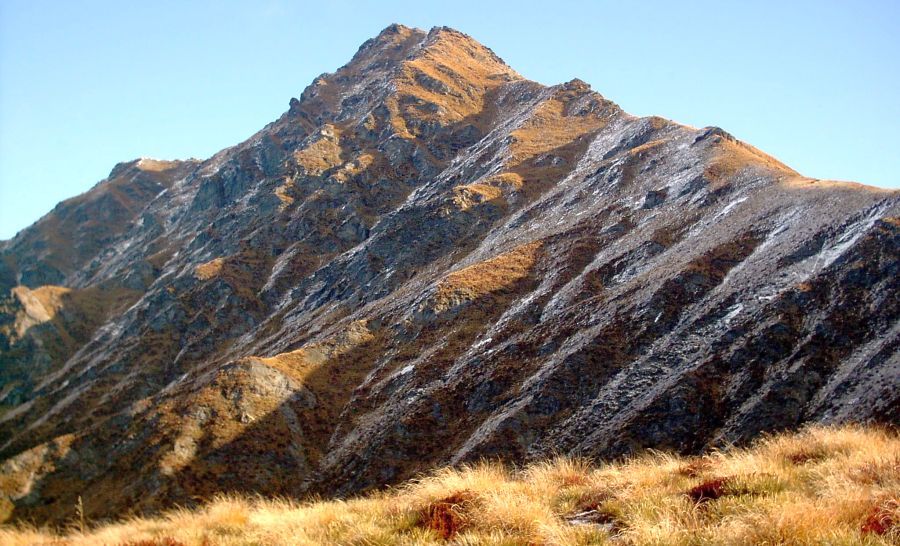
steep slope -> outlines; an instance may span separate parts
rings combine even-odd
[[[197,166],[197,161],[164,161],[141,159],[116,165],[108,177],[86,193],[60,203],[55,209],[10,241],[0,242],[0,383],[0,408],[16,405],[24,401],[33,388],[36,379],[67,360],[78,348],[89,340],[96,329],[136,300],[149,284],[160,264],[152,255],[144,262],[135,264],[125,275],[98,279],[93,276],[118,245],[128,244],[125,233],[136,226],[153,225],[153,216],[141,215],[148,203]]]
[[[15,283],[3,320],[4,413],[0,417],[0,485],[9,517],[58,522],[68,517],[79,494],[92,518],[152,510],[232,490],[288,495],[349,493],[399,481],[434,466],[497,456],[518,461],[539,459],[558,452],[610,457],[650,446],[688,452],[811,421],[900,421],[897,276],[900,247],[900,192],[806,178],[717,128],[694,129],[659,118],[633,118],[578,80],[549,88],[522,78],[484,46],[449,28],[422,31],[395,25],[365,43],[346,66],[316,79],[280,118],[244,142],[198,164],[182,163],[151,198],[131,201],[129,220],[111,226],[109,236],[67,228],[74,254],[61,260],[47,217],[3,246],[4,257]],[[87,292],[95,322],[72,335]],[[143,174],[120,184],[141,196]]]

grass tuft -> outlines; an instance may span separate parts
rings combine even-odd
[[[900,543],[900,438],[895,432],[876,428],[849,426],[815,428],[764,437],[748,448],[732,448],[692,458],[651,451],[623,461],[601,464],[562,457],[515,469],[493,462],[441,469],[396,488],[348,500],[311,500],[307,502],[223,496],[196,510],[178,510],[153,519],[135,518],[116,523],[88,525],[83,534],[76,529],[61,532],[24,526],[0,526],[0,544],[13,546],[63,544],[70,546],[243,546],[268,544],[465,545],[527,545],[651,544],[684,545],[778,544],[888,545]]]
[[[469,491],[465,490],[428,504],[420,517],[426,528],[436,532],[440,537],[446,540],[454,537],[465,527],[468,516],[467,507],[471,505],[475,499],[475,495]]]
[[[718,477],[703,482],[695,486],[688,490],[687,495],[696,503],[719,499],[727,494],[731,479],[727,477]]]
[[[900,500],[893,498],[874,504],[871,509],[862,525],[861,530],[864,533],[872,533],[880,535],[892,535],[897,538],[900,538]]]

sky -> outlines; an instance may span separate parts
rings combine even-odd
[[[698,127],[717,125],[785,162],[809,177],[857,181],[885,187],[900,187],[900,4],[897,0],[820,1],[534,1],[496,2],[460,0],[441,2],[384,0],[371,2],[339,0],[310,2],[279,0],[236,1],[0,0],[0,239],[8,239],[66,198],[79,194],[105,177],[116,163],[137,158],[203,158],[243,140],[279,116],[316,76],[345,64],[362,43],[393,22],[419,27],[451,26],[486,44],[522,75],[548,85],[578,77],[634,115],[658,115]]]

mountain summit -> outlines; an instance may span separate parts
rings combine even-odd
[[[62,522],[81,496],[89,518],[153,511],[231,491],[278,495],[344,495],[398,482],[432,468],[490,457],[524,463],[561,453],[609,458],[652,447],[688,453],[811,422],[900,422],[900,297],[900,193],[856,184],[809,179],[715,126],[697,130],[659,117],[632,117],[579,80],[548,87],[521,77],[489,49],[452,28],[423,31],[393,24],[360,48],[348,65],[315,79],[281,117],[245,141],[202,161],[139,160],[118,165],[90,191],[65,202],[0,247],[0,466],[0,511],[6,519]]]

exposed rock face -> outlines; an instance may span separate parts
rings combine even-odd
[[[578,80],[549,88],[524,79],[478,42],[449,28],[422,31],[394,25],[363,45],[348,65],[314,80],[283,116],[246,141],[201,162],[138,162],[118,165],[105,182],[58,208],[0,247],[0,285],[5,295],[0,322],[0,487],[8,516],[45,522],[68,519],[80,494],[89,518],[155,510],[227,490],[268,494],[348,494],[400,480],[433,466],[498,456],[522,462],[561,452],[611,457],[649,446],[688,452],[811,421],[900,421],[900,298],[900,193],[854,184],[809,179],[717,128],[695,129],[662,119],[632,117]]]

